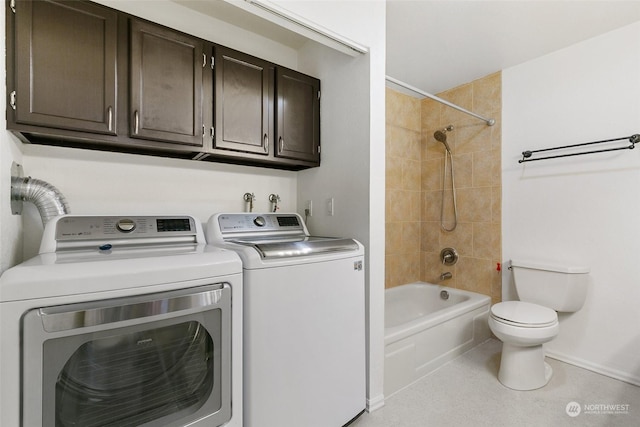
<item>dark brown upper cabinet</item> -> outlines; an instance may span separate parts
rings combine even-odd
[[[222,46],[88,1],[40,0],[21,0],[7,4],[7,128],[24,142],[214,161],[295,170],[319,166],[320,139],[319,80]]]
[[[320,81],[312,77],[278,66],[276,87],[277,93],[277,142],[275,155],[279,157],[310,162],[317,165],[320,160]]]
[[[10,93],[10,104],[14,111],[15,123],[111,135],[116,135],[117,113],[117,46],[118,12],[90,3],[43,0],[39,1],[19,1],[15,3],[15,39],[14,92]],[[7,13],[12,13],[8,6]]]
[[[204,53],[202,40],[149,23],[132,19],[130,41],[130,137],[162,141],[203,147],[202,95],[202,82],[203,70],[208,64],[207,57]]]
[[[215,46],[215,88],[213,93],[215,118],[215,137],[213,143],[213,159],[234,156],[248,162],[293,169],[300,169],[319,165],[320,157],[320,80],[227,48]]]
[[[229,49],[219,46],[215,46],[215,83],[214,94],[215,128],[213,144],[213,149],[221,149],[269,156],[274,136],[273,104],[274,84],[274,65],[260,59]]]

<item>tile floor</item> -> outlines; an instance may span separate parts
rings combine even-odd
[[[640,426],[640,388],[590,371],[549,358],[547,360],[554,370],[554,374],[548,385],[541,389],[523,392],[507,389],[497,381],[501,347],[501,341],[491,339],[440,368],[436,371],[387,399],[384,407],[372,413],[366,413],[352,423],[349,427],[464,427],[468,426],[479,427],[489,426],[494,427],[555,427],[572,426],[633,427]],[[567,414],[567,407],[572,401],[579,404],[580,413],[572,417]],[[604,405],[619,405],[614,407]]]

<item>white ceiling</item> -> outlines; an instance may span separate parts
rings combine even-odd
[[[258,16],[248,13],[237,5],[242,6],[243,1],[219,0],[170,0],[173,2],[206,15],[222,20],[243,29],[268,38],[291,48],[298,49],[308,40],[305,37],[290,30],[273,24],[273,23]]]
[[[514,0],[491,1],[485,0],[466,1],[456,0],[387,0],[387,70],[387,75],[424,91],[435,94],[571,45],[640,20],[640,0],[615,1],[551,0],[536,1]]]

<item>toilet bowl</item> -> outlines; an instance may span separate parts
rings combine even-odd
[[[507,301],[492,305],[488,322],[492,332],[503,344],[498,380],[506,387],[517,390],[531,390],[543,387],[548,383],[552,375],[552,369],[545,361],[543,344],[553,340],[559,333],[560,328],[556,311],[565,312],[574,312],[581,309],[586,299],[589,268],[583,267],[571,267],[551,265],[541,263],[512,261],[510,268],[513,272],[514,282],[520,301]]]
[[[552,375],[552,369],[544,360],[544,353],[543,344],[555,338],[559,332],[559,325],[557,315],[554,310],[535,304],[518,301],[509,301],[492,305],[489,320],[489,326],[495,336],[503,342],[501,361],[498,377],[499,381],[508,388],[519,390],[531,390],[540,388],[547,384]]]

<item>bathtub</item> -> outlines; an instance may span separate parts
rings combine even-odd
[[[384,389],[385,398],[390,396],[489,338],[491,334],[488,325],[488,318],[491,301],[490,297],[475,293],[422,282],[417,282],[385,290],[385,344]],[[442,299],[440,293],[445,289],[448,293],[448,299]]]

